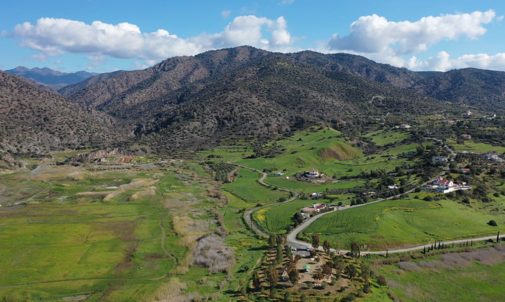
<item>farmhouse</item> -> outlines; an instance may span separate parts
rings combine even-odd
[[[275,174],[274,172],[274,176],[281,176],[285,173],[280,172],[276,172]]]
[[[322,197],[322,193],[311,193],[310,196],[311,199],[318,199]],[[315,207],[315,206],[316,205],[312,206]]]
[[[433,184],[440,187],[449,188],[454,186],[454,183],[452,181],[443,179],[442,177],[438,177],[434,182]]]
[[[448,157],[444,156],[436,156],[432,158],[432,161],[435,162],[448,162]]]
[[[461,168],[461,173],[465,174],[470,173],[470,169],[468,168]]]
[[[496,154],[489,153],[484,155],[484,159],[489,160],[497,161],[498,162],[502,162],[503,160]]]
[[[448,193],[453,191],[470,189],[473,187],[466,185],[466,182],[462,182],[461,184],[456,184],[449,180],[443,179],[442,177],[438,177],[432,184],[422,188],[422,190],[432,191],[442,193]]]
[[[400,127],[400,128],[405,129],[411,128],[411,126],[407,124],[402,124]]]
[[[319,176],[319,172],[318,169],[314,169],[314,168],[310,170],[307,174],[308,177],[317,177]]]
[[[461,137],[466,140],[470,140],[472,138],[471,135],[467,134],[462,134]]]

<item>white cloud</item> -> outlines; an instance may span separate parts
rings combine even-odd
[[[291,45],[294,41],[287,29],[287,21],[281,16],[276,21],[263,17],[261,18],[251,15],[237,17],[227,25],[223,32],[212,34],[204,33],[198,36],[185,39],[180,38],[163,29],[150,33],[143,33],[135,24],[121,23],[116,25],[108,24],[98,21],[88,24],[78,21],[62,19],[45,18],[39,19],[35,25],[28,22],[16,25],[13,31],[9,36],[22,39],[18,45],[41,51],[40,57],[57,56],[67,53],[79,53],[118,58],[136,58],[143,59],[147,62],[157,61],[175,56],[192,55],[208,50],[226,47],[249,45],[276,51],[285,51],[293,49]],[[270,41],[264,38],[264,29],[271,32]]]
[[[57,60],[56,59],[55,64],[62,64],[62,61],[61,60]]]
[[[231,10],[224,10],[221,12],[221,16],[225,19],[228,18],[231,13]]]
[[[130,68],[133,70],[142,70],[148,68],[149,68],[149,66],[145,64],[140,63],[142,62],[134,61],[134,66]]]
[[[283,0],[282,3],[283,4],[290,4],[294,3],[295,0]]]
[[[37,54],[32,56],[35,61],[40,62],[46,62],[47,60],[47,56],[41,53],[42,54]]]
[[[436,57],[431,57],[423,64],[423,68],[427,70],[431,70],[444,71],[451,69],[462,68],[466,68],[470,67],[482,69],[505,70],[505,53],[500,53],[495,55],[481,54],[476,54],[464,55],[456,59],[450,59],[450,55],[446,52],[443,51],[438,53]]]
[[[361,17],[350,25],[350,35],[342,36],[338,34],[334,34],[328,43],[329,50],[353,51],[361,53],[374,54],[393,52],[397,55],[402,55],[415,53],[426,51],[430,46],[443,40],[455,40],[462,36],[465,36],[471,39],[476,39],[488,31],[481,25],[489,23],[495,18],[496,14],[492,9],[486,12],[481,12],[477,11],[470,14],[464,14],[444,15],[437,17],[429,16],[421,19],[415,22],[406,21],[400,22],[392,22],[383,17],[376,15]]]

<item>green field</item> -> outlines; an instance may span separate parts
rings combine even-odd
[[[474,262],[468,267],[456,267],[447,269],[443,268],[422,268],[418,271],[411,272],[399,270],[397,265],[391,265],[381,266],[378,270],[379,273],[385,275],[389,283],[389,289],[404,301],[463,301],[467,302],[474,301],[499,301],[503,300],[503,288],[498,285],[505,284],[505,263],[488,266]],[[433,260],[440,261],[440,257],[431,257],[422,261]],[[420,261],[413,261],[414,264]]]
[[[270,202],[277,201],[279,198],[288,196],[286,192],[271,189],[261,185],[258,181],[260,174],[251,170],[243,169],[239,170],[239,175],[234,182],[230,183],[223,184],[222,188],[227,191],[234,195],[239,197],[247,202],[253,203],[264,202]]]
[[[401,141],[408,137],[410,135],[409,132],[401,129],[396,129],[387,131],[382,130],[371,132],[363,136],[366,137],[371,138],[373,142],[375,142],[377,146],[382,146],[387,144],[396,142]]]
[[[276,142],[278,145],[283,146],[286,150],[283,154],[274,158],[268,158],[246,159],[239,161],[238,163],[261,170],[265,169],[276,168],[280,170],[287,169],[291,174],[313,168],[317,168],[322,171],[332,163],[351,158],[362,156],[362,152],[357,149],[346,144],[343,139],[334,136],[340,136],[340,132],[326,127],[324,130],[312,131],[309,129],[298,133],[292,137]]]
[[[314,204],[317,201],[311,200],[306,200],[296,199],[296,200],[286,203],[269,207],[262,209],[253,212],[253,218],[257,225],[263,230],[268,233],[285,233],[287,227],[293,223],[293,215],[303,207]]]
[[[3,184],[23,184],[27,191],[21,194],[7,193],[15,199],[32,203],[24,208],[0,210],[0,217],[0,301],[61,301],[61,298],[79,295],[90,295],[86,301],[139,301],[157,289],[174,268],[184,262],[189,247],[181,242],[187,235],[177,233],[170,222],[175,215],[187,215],[195,218],[193,229],[190,234],[203,234],[216,228],[213,216],[209,216],[208,209],[215,207],[215,201],[205,195],[207,184],[196,181],[188,174],[155,171],[151,172],[118,171],[94,172],[68,167],[44,168],[40,174],[33,175],[29,171],[0,176]],[[209,274],[206,268],[191,267],[188,273],[178,276],[182,280],[194,282]],[[132,185],[107,201],[100,192],[111,193],[116,191],[106,186]],[[199,294],[217,293],[216,286],[195,288]],[[166,229],[165,246],[168,254],[161,248],[162,232],[160,224]],[[218,283],[227,276],[220,272],[210,279]],[[86,195],[74,195],[85,191]],[[199,223],[207,219],[211,221]]]
[[[322,240],[327,239],[334,244],[340,241],[340,247],[345,248],[354,240],[361,244],[366,244],[372,249],[390,249],[446,240],[464,238],[473,238],[486,235],[492,235],[499,231],[505,230],[502,224],[498,228],[487,225],[488,220],[500,218],[498,216],[473,210],[452,201],[444,200],[437,202],[429,202],[413,199],[411,200],[387,201],[333,213],[320,218],[303,231],[301,235],[308,240],[313,233],[320,234]]]
[[[448,141],[447,143],[449,144],[452,149],[456,152],[462,152],[464,151],[476,153],[487,153],[492,152],[505,153],[505,147],[497,146],[493,146],[488,144],[480,143],[475,143],[471,141],[465,141],[463,145],[458,144],[454,141]]]

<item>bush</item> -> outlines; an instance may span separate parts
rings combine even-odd
[[[420,189],[419,187],[415,189],[416,194],[417,193],[421,192],[421,187]]]
[[[275,299],[277,292],[278,291],[274,288],[273,287],[270,291],[270,295],[269,295],[271,299]]]
[[[493,226],[497,226],[497,225],[496,221],[492,220],[491,219],[488,223],[488,225]]]
[[[362,290],[358,290],[357,295],[359,297],[364,297],[364,291]]]
[[[387,285],[387,281],[385,277],[383,275],[379,275],[377,279],[377,283],[381,286],[385,286]]]
[[[426,201],[433,201],[433,197],[431,196],[427,196],[423,199]]]

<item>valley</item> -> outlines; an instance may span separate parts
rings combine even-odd
[[[309,51],[283,55],[246,46],[206,52],[195,56],[171,58],[144,70],[107,72],[66,86],[56,92],[0,71],[0,270],[0,301],[171,301],[406,301],[449,300],[452,295],[459,301],[496,301],[501,292],[489,284],[504,284],[505,241],[505,119],[503,115],[502,72],[467,69],[436,73],[414,72],[346,54],[321,54]]]

